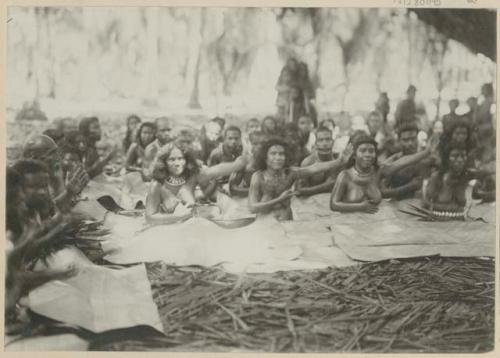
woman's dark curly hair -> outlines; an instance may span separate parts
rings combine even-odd
[[[176,148],[183,153],[184,157],[186,161],[185,168],[182,175],[186,180],[199,173],[200,168],[192,152],[188,151],[183,152],[174,142],[171,142],[162,147],[158,153],[156,157],[154,162],[152,175],[155,180],[162,182],[169,176],[168,170],[167,161],[173,149]]]
[[[267,169],[267,157],[269,149],[274,146],[283,146],[285,153],[285,164],[284,168],[290,167],[291,163],[292,156],[290,155],[289,148],[290,150],[288,143],[283,139],[279,137],[271,137],[264,142],[255,159],[255,168],[258,170],[263,170]]]
[[[466,144],[462,143],[451,143],[448,145],[444,146],[442,150],[439,151],[441,165],[439,166],[438,171],[440,174],[444,174],[448,171],[450,162],[449,161],[450,153],[454,150],[458,149],[459,150],[464,150],[468,159],[469,155],[469,149],[468,149]],[[466,169],[468,164],[466,159]]]
[[[355,131],[351,136],[349,141],[353,146],[353,152],[346,165],[346,168],[350,168],[354,166],[355,162],[356,153],[359,146],[363,144],[372,144],[375,148],[375,156],[374,165],[375,169],[379,168],[378,162],[377,149],[377,142],[363,131]]]
[[[452,145],[455,149],[457,146],[462,146],[462,144],[452,143],[452,138],[454,133],[456,129],[461,128],[466,128],[467,132],[467,138],[464,142],[463,147],[468,153],[475,147],[475,143],[472,126],[470,124],[467,120],[467,118],[458,118],[451,122],[450,125],[445,132],[442,133],[438,146],[439,153],[442,158],[447,156],[451,150],[450,148]]]
[[[143,142],[142,144],[141,136],[142,130],[147,127],[151,128],[153,131],[154,135],[156,135],[157,128],[155,124],[151,122],[145,122],[141,123],[137,131],[136,136],[136,142],[140,147],[145,148],[145,146]]]

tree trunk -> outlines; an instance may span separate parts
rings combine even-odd
[[[146,53],[146,92],[144,98],[144,103],[147,105],[156,106],[158,103],[159,81],[158,67],[159,61],[158,45],[159,31],[159,12],[157,7],[148,7],[145,9],[146,15],[147,50]]]
[[[189,59],[187,67],[187,81],[191,89],[190,98],[188,103],[188,107],[194,109],[200,109],[201,105],[199,101],[199,80],[201,59],[203,48],[203,35],[205,27],[206,10],[205,8],[201,8],[196,16],[192,16],[189,27],[190,35],[189,34],[190,42]]]
[[[51,8],[45,8],[45,16],[44,20],[45,24],[46,44],[46,57],[48,68],[47,67],[48,85],[48,95],[51,99],[56,97],[56,70],[55,72],[56,63],[53,55],[52,46],[52,28],[51,24],[53,16]]]

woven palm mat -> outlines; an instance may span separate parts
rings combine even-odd
[[[155,300],[164,326],[165,336],[147,341],[131,340],[100,346],[100,350],[220,351],[301,352],[482,352],[493,349],[494,340],[494,259],[421,257],[412,259],[384,261],[343,268],[333,268],[310,272],[298,271],[240,276],[226,273],[218,268],[186,267],[169,266],[161,262],[151,263],[147,266]]]

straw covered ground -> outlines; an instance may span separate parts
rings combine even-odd
[[[215,268],[169,266],[161,262],[147,263],[148,274],[166,334],[100,344],[92,348],[102,350],[220,351],[303,352],[482,352],[492,350],[494,343],[494,260],[475,258],[445,258],[436,256],[378,262],[343,268],[331,268],[312,272],[296,271],[268,274],[234,275]]]

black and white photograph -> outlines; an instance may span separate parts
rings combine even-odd
[[[496,170],[497,8],[446,8],[446,0],[434,0],[415,7],[290,7],[223,7],[135,6],[6,5],[4,89],[5,163],[5,271],[4,352],[67,351],[285,353],[482,353],[495,351]]]

